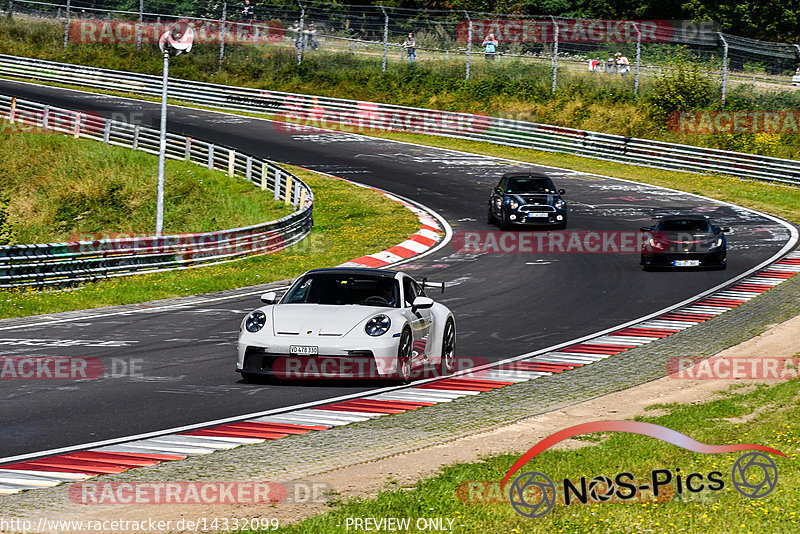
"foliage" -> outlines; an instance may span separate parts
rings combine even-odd
[[[717,93],[708,77],[702,74],[696,65],[687,61],[678,61],[673,68],[667,69],[665,73],[657,77],[655,85],[646,100],[647,111],[657,128],[665,129],[669,118],[672,113],[683,111],[706,109],[714,100]]]

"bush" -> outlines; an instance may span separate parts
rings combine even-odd
[[[707,77],[701,74],[697,66],[686,61],[679,61],[675,66],[664,74],[657,77],[655,85],[645,101],[647,115],[654,121],[654,126],[662,130],[666,129],[669,116],[674,112],[695,110],[706,108],[713,103],[717,95],[713,84]]]
[[[14,230],[9,221],[8,207],[9,201],[7,200],[0,199],[0,245],[7,245],[13,243],[16,236]]]

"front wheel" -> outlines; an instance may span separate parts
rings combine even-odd
[[[413,346],[411,332],[406,329],[401,335],[398,347],[397,366],[397,380],[402,384],[407,384],[411,382],[411,362]]]
[[[441,376],[446,376],[451,374],[455,371],[456,365],[455,353],[456,335],[453,318],[449,318],[445,326],[442,343],[440,369],[439,369]]]

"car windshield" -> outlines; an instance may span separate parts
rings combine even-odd
[[[281,304],[291,304],[300,303],[330,305],[358,305],[388,307],[399,307],[399,285],[394,278],[383,276],[377,276],[368,274],[312,273],[305,276],[289,290],[282,300]]]
[[[711,233],[711,226],[708,221],[699,219],[675,219],[671,220],[661,221],[656,228],[658,231],[671,232]]]
[[[551,179],[546,177],[539,177],[535,178],[525,177],[513,177],[508,179],[508,182],[506,188],[506,193],[556,193],[555,187]]]

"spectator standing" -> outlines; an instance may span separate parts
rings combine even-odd
[[[315,27],[314,22],[309,22],[308,28],[304,31],[307,36],[307,45],[313,49],[313,50],[317,50],[319,46],[317,39],[317,31]]]
[[[299,21],[294,21],[291,27],[287,33],[290,39],[294,37],[295,46],[299,51],[302,46],[302,32],[300,26]]]
[[[482,45],[485,50],[485,58],[490,61],[494,60],[497,48],[499,43],[494,34],[490,32],[483,41]]]
[[[250,0],[245,0],[243,8],[241,13],[241,17],[243,24],[243,32],[252,33],[252,26],[254,15],[254,6],[250,2]]]
[[[407,38],[402,44],[403,48],[406,52],[409,64],[414,64],[416,57],[416,43],[413,34],[413,32],[409,32]]]
[[[608,59],[605,66],[605,72],[609,74],[612,74],[616,72],[616,66],[614,58],[608,58]]]
[[[627,75],[630,71],[630,63],[627,57],[622,54],[619,51],[616,55],[616,64],[618,72],[623,76]]]

